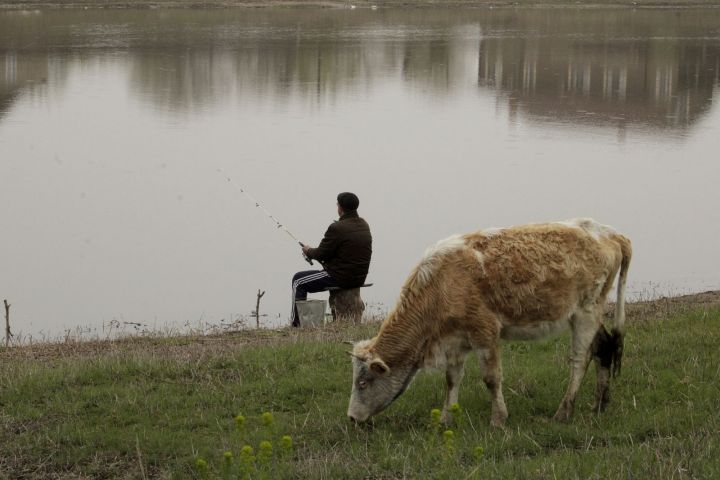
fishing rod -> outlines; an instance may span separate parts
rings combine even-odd
[[[302,247],[303,245],[293,233],[288,230],[285,226],[281,224],[279,220],[274,216],[253,197],[241,186],[232,181],[232,180],[222,169],[216,169],[217,172],[226,178],[227,182],[235,187],[249,200],[254,203],[255,207],[259,209],[276,224],[276,228],[282,230]],[[314,265],[312,260],[303,251],[302,253],[303,258],[311,265]]]

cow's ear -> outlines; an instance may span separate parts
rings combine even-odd
[[[389,372],[389,367],[385,363],[385,362],[378,358],[376,358],[371,361],[370,365],[370,369],[374,372],[380,375],[383,375]]]

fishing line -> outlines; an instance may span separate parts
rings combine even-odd
[[[236,188],[263,213],[275,223],[277,229],[281,229],[302,247],[303,245],[295,235],[291,232],[273,215],[258,201],[251,195],[240,185],[235,182],[222,170],[218,168],[216,171],[224,177],[227,181]],[[302,256],[310,265],[314,265],[311,259],[303,252]]]

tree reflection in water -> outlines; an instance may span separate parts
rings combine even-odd
[[[339,96],[364,94],[391,78],[401,78],[408,87],[440,96],[468,88],[490,89],[506,102],[512,114],[524,113],[536,121],[569,122],[615,125],[622,131],[628,125],[669,129],[688,129],[709,109],[720,69],[720,13],[710,10],[575,10],[500,10],[442,11],[426,10],[363,12],[284,10],[212,12],[178,11],[140,12],[43,12],[34,16],[5,11],[0,17],[0,116],[23,94],[36,94],[48,81],[61,87],[70,69],[99,56],[128,63],[130,88],[137,97],[161,111],[190,112],[224,104],[231,95],[240,101],[249,97],[275,102],[300,101],[318,105],[334,103]]]

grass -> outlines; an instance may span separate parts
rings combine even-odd
[[[251,478],[672,478],[719,478],[720,466],[720,308],[716,305],[666,305],[656,302],[647,307],[630,306],[623,374],[613,384],[610,408],[600,416],[590,413],[595,375],[591,368],[578,397],[575,415],[568,425],[550,421],[567,383],[567,336],[535,343],[506,343],[503,348],[506,399],[510,415],[505,430],[489,428],[490,400],[472,357],[460,394],[461,411],[449,447],[441,429],[434,427],[430,412],[442,404],[444,376],[436,372],[421,372],[406,393],[368,427],[354,427],[345,417],[350,387],[350,363],[340,338],[357,339],[373,336],[377,324],[310,332],[247,332],[209,338],[141,338],[83,344],[18,347],[0,351],[0,478],[197,478],[196,459],[206,459],[211,475],[220,474],[224,451],[239,459],[241,446],[249,443],[257,453],[261,440],[271,440],[276,448],[280,435],[292,436],[293,451],[271,475],[260,471]],[[274,419],[271,433],[261,420],[262,412],[272,412]],[[244,433],[238,433],[235,417],[240,413],[247,418]]]

